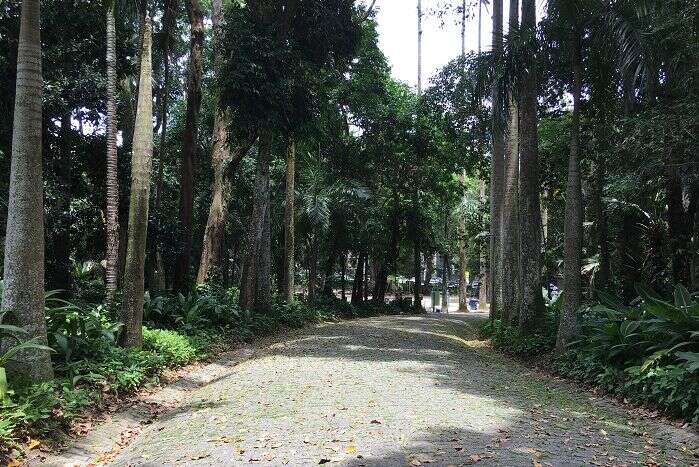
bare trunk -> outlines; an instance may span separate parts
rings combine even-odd
[[[155,185],[154,208],[155,227],[153,231],[152,248],[154,255],[155,267],[153,273],[154,283],[150,285],[152,289],[159,290],[165,289],[165,269],[159,241],[160,229],[160,216],[163,187],[164,168],[167,157],[167,137],[168,109],[170,86],[170,49],[171,35],[175,25],[175,11],[177,7],[177,0],[165,0],[163,23],[164,30],[162,48],[164,73],[161,94],[160,124],[161,128],[160,141],[158,149],[158,170]]]
[[[449,292],[450,270],[449,255],[444,254],[442,258],[443,259],[442,270],[442,307],[444,312],[447,313],[449,312]]]
[[[151,30],[150,18],[146,17],[144,28],[144,37],[140,63],[141,67],[138,101],[133,143],[131,186],[126,263],[124,277],[122,315],[123,329],[120,342],[124,347],[140,347],[142,343],[142,328],[144,289],[144,275],[148,220],[151,169],[153,148],[152,107]]]
[[[111,306],[113,298],[118,286],[119,244],[119,196],[118,173],[117,132],[116,74],[116,37],[114,3],[107,9],[107,50],[106,54],[107,72],[107,119],[106,123],[107,153],[106,218],[106,277],[107,305]]]
[[[284,296],[288,304],[294,300],[295,260],[295,164],[296,157],[295,153],[296,149],[293,137],[289,137],[287,152],[286,181],[285,203],[284,226],[285,243],[284,244]]]
[[[359,255],[357,262],[357,266],[355,272],[354,280],[353,289],[351,300],[352,303],[358,303],[363,301],[364,295],[363,293],[365,285],[364,281],[365,271],[365,265],[366,255],[363,250]]]
[[[575,26],[571,33],[571,62],[573,74],[573,81],[572,90],[574,103],[571,127],[571,136],[567,186],[566,191],[564,239],[564,308],[561,316],[557,339],[556,349],[558,353],[563,352],[566,346],[578,334],[578,311],[581,301],[582,280],[581,276],[582,254],[582,196],[579,151],[579,120],[582,77],[582,69],[580,43],[580,33]]]
[[[317,284],[317,280],[318,250],[318,244],[317,233],[314,233],[309,256],[309,264],[308,291],[308,301],[312,304],[316,298]]]
[[[413,250],[414,258],[414,277],[415,281],[414,292],[413,304],[416,309],[422,309],[422,295],[423,297],[422,288],[422,268],[421,259],[420,244],[416,241],[414,245],[414,252]]]
[[[346,287],[346,277],[347,259],[347,255],[344,251],[341,256],[341,297],[340,297],[343,302],[346,301],[346,295],[345,291]]]
[[[466,277],[467,271],[466,237],[466,226],[464,216],[460,214],[459,225],[459,240],[458,238],[459,248],[459,311],[464,312],[468,311],[468,285]]]
[[[519,128],[518,107],[511,93],[509,99],[508,131],[506,136],[507,146],[505,157],[504,191],[503,196],[501,234],[502,255],[501,259],[502,289],[502,304],[501,317],[504,322],[509,324],[516,320],[519,310],[519,216],[518,189],[519,167]]]
[[[173,287],[175,291],[184,292],[188,289],[188,277],[190,270],[192,251],[193,212],[194,190],[193,184],[194,170],[194,162],[197,153],[199,117],[201,104],[201,84],[203,69],[202,57],[204,36],[203,23],[203,15],[199,0],[187,0],[187,11],[190,23],[190,54],[187,84],[187,106],[181,166],[180,187],[180,210],[179,214],[180,228],[180,250],[177,260]]]
[[[249,312],[255,309],[258,274],[265,224],[265,219],[270,187],[269,182],[269,167],[271,155],[272,134],[266,129],[260,138],[258,153],[257,168],[255,183],[255,189],[253,201],[253,210],[248,231],[245,257],[241,274],[241,281],[240,304],[242,309]]]
[[[28,333],[27,337],[36,339],[39,344],[47,345],[47,335],[44,311],[44,226],[42,152],[42,90],[43,86],[40,29],[40,0],[23,0],[22,4],[17,63],[17,73],[12,145],[12,150],[4,265],[4,290],[2,298],[2,308],[12,312],[13,323],[24,328]],[[31,349],[19,353],[8,365],[9,376],[36,382],[50,380],[53,376],[50,354],[44,350]],[[4,349],[15,342],[3,342]]]
[[[421,0],[417,0],[417,7],[418,29],[418,62],[417,66],[418,78],[417,84],[418,88],[418,95],[422,95],[422,37],[423,33],[422,20],[422,4]]]
[[[261,314],[270,313],[272,304],[271,289],[271,203],[270,198],[271,190],[267,189],[264,210],[265,211],[259,255],[259,264],[257,272],[257,285],[255,293],[256,299],[254,309],[256,313]],[[266,183],[269,185],[269,176]]]
[[[492,318],[500,318],[502,313],[502,270],[501,263],[502,253],[501,232],[504,174],[504,144],[502,116],[502,91],[498,85],[494,85],[492,92],[493,112],[492,133],[493,143],[491,159],[490,200],[490,262],[491,282],[490,286],[491,294],[490,314]],[[503,46],[503,7],[502,0],[493,0],[493,53],[496,59],[502,54]]]
[[[682,182],[680,177],[679,168],[672,151],[672,144],[666,141],[665,148],[665,165],[664,169],[669,241],[672,269],[672,277],[675,283],[687,286],[690,284],[690,266],[691,254],[689,249],[691,236],[690,234],[692,218],[685,212]]]
[[[519,184],[520,248],[519,247],[521,303],[519,311],[519,328],[525,333],[531,333],[542,324],[544,311],[541,271],[542,265],[540,186],[538,152],[537,90],[535,53],[536,49],[536,13],[535,0],[522,0],[522,32],[528,44],[526,57],[528,66],[524,72],[521,94],[520,125],[521,129],[520,174]]]
[[[604,186],[604,161],[598,161],[595,166],[594,181],[594,187],[592,199],[592,206],[595,225],[595,233],[599,258],[599,269],[595,277],[594,286],[595,290],[605,290],[608,286],[610,278],[610,255],[608,237],[608,232],[607,217],[602,199]]]

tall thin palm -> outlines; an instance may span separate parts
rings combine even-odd
[[[42,152],[42,67],[40,29],[40,0],[23,0],[22,5],[17,64],[17,74],[12,146],[12,151],[4,268],[4,288],[1,302],[3,309],[15,313],[16,323],[25,328],[29,337],[38,344],[47,345],[47,336],[44,309],[44,226]],[[40,349],[28,349],[19,354],[16,362],[8,366],[9,371],[29,380],[40,381],[52,379],[53,373],[49,351]],[[9,342],[1,342],[5,347]]]

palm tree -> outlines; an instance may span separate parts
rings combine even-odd
[[[160,233],[160,217],[165,161],[167,157],[167,130],[170,89],[170,46],[172,38],[172,33],[176,25],[176,18],[177,0],[165,0],[163,19],[163,34],[162,43],[163,65],[163,80],[160,104],[160,121],[161,131],[158,149],[158,170],[155,183],[154,208],[155,227],[153,231],[152,248],[154,257],[155,267],[153,282],[150,288],[161,289],[165,288],[165,273],[162,255],[158,237]]]
[[[107,21],[107,42],[106,58],[107,70],[107,115],[106,126],[107,154],[106,211],[106,276],[107,304],[111,304],[118,285],[119,243],[119,214],[118,210],[119,200],[117,140],[116,83],[116,40],[115,17],[115,0],[110,0],[107,5],[106,23]]]
[[[519,160],[519,109],[515,90],[512,85],[508,91],[508,123],[507,127],[503,191],[501,230],[502,254],[501,258],[502,276],[502,319],[509,323],[519,312],[519,286],[519,202],[518,198]],[[519,0],[510,0],[509,29],[508,39],[512,42],[518,28],[519,16]]]
[[[124,278],[124,287],[122,311],[122,319],[124,326],[120,340],[121,345],[125,347],[140,347],[142,343],[142,328],[144,289],[144,275],[148,220],[150,186],[153,146],[152,108],[151,29],[150,19],[147,15],[144,24],[144,33],[143,46],[140,61],[141,66],[137,110],[133,141],[132,169],[127,249]]]
[[[203,47],[204,39],[203,14],[199,0],[187,0],[187,12],[190,24],[190,49],[189,66],[187,82],[187,107],[180,172],[180,209],[179,213],[181,246],[176,265],[174,281],[174,290],[182,292],[187,289],[192,252],[193,209],[194,195],[194,161],[196,157],[201,99],[201,84],[203,72]]]
[[[522,24],[521,33],[525,42],[524,53],[524,64],[520,95],[521,102],[520,109],[520,139],[521,145],[520,160],[519,199],[520,225],[520,267],[519,276],[520,280],[521,300],[519,312],[519,326],[522,331],[531,333],[542,316],[544,305],[542,295],[541,272],[541,216],[539,174],[537,120],[537,90],[535,53],[536,49],[536,11],[535,0],[522,0]]]
[[[492,318],[500,317],[502,313],[502,269],[501,265],[502,251],[501,233],[504,174],[504,139],[501,120],[502,93],[501,88],[497,82],[493,85],[492,94],[492,109],[493,107],[491,168],[490,191],[490,259],[491,271],[490,280],[491,300],[490,313]],[[493,0],[493,25],[492,38],[493,44],[492,48],[494,61],[500,60],[503,52],[503,5],[502,0]]]
[[[5,278],[1,304],[2,309],[15,314],[16,324],[25,328],[29,337],[42,346],[48,344],[44,310],[44,225],[42,155],[42,67],[40,29],[40,0],[23,0],[22,5],[17,64],[17,75],[12,144],[12,150],[4,267]],[[18,354],[17,362],[7,366],[10,373],[32,381],[45,381],[53,377],[50,355],[46,349],[32,348]],[[3,342],[3,347],[8,346],[10,342]]]
[[[564,281],[563,288],[565,295],[564,306],[559,326],[556,347],[557,352],[562,352],[578,331],[577,313],[581,302],[582,279],[581,275],[582,257],[582,231],[583,227],[582,196],[579,152],[580,116],[579,118],[582,80],[581,35],[578,25],[573,25],[570,32],[571,64],[573,75],[572,83],[573,107],[570,148],[565,204],[564,243]]]
[[[283,293],[287,303],[291,303],[294,299],[295,252],[295,193],[296,149],[295,141],[293,136],[289,136],[287,148],[286,184],[284,226],[284,288]]]

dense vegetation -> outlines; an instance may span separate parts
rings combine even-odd
[[[0,443],[9,443],[28,433],[43,434],[65,425],[95,399],[126,394],[157,377],[166,367],[183,365],[230,342],[317,320],[392,312],[422,312],[422,297],[438,286],[444,296],[458,289],[460,310],[466,311],[470,279],[478,278],[481,305],[490,304],[491,319],[483,330],[497,345],[526,357],[555,350],[559,372],[694,421],[699,415],[699,306],[694,292],[699,289],[698,47],[696,2],[641,0],[548,1],[546,16],[537,21],[534,0],[511,0],[507,32],[503,30],[503,1],[493,0],[493,46],[476,54],[462,54],[416,91],[394,79],[379,45],[373,7],[351,0],[272,1],[79,0],[10,0],[0,5],[0,111],[9,118],[0,119],[0,241],[3,264],[0,377]],[[441,14],[464,18],[481,2],[443,2]]]

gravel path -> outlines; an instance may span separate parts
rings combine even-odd
[[[504,357],[474,339],[474,316],[452,314],[448,316],[388,317],[329,324],[307,329],[259,351],[238,365],[218,362],[203,385],[176,394],[171,408],[138,432],[130,443],[109,459],[112,465],[310,465],[329,464],[349,466],[486,465],[520,466],[573,465],[697,465],[697,435],[656,421],[635,417],[617,404],[593,398],[590,394],[532,371]]]

